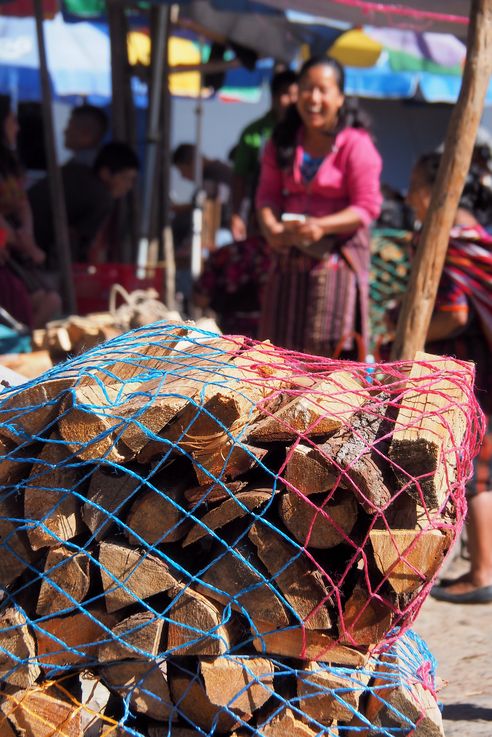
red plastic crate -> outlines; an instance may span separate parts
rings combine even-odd
[[[162,299],[164,287],[164,268],[151,268],[147,269],[144,277],[137,276],[137,267],[131,264],[113,263],[107,263],[94,265],[79,263],[72,264],[77,313],[81,315],[85,315],[91,312],[107,311],[109,307],[109,298],[112,284],[119,284],[129,292],[139,289],[155,288]]]

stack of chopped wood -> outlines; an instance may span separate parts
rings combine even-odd
[[[462,485],[467,474],[476,431],[471,369],[462,363],[426,356],[399,369],[383,367],[368,375],[362,365],[318,361],[310,373],[308,359],[240,338],[195,339],[190,328],[150,327],[77,358],[46,379],[0,397],[0,438],[3,460],[0,466],[0,584],[6,593],[0,615],[0,677],[14,702],[30,705],[7,715],[8,728],[29,737],[44,737],[46,732],[33,726],[28,714],[55,712],[64,724],[72,699],[80,701],[82,671],[113,694],[98,724],[101,733],[129,707],[144,735],[151,732],[152,721],[173,723],[172,735],[193,724],[208,733],[257,733],[270,737],[286,733],[311,737],[325,724],[327,734],[343,734],[349,724],[395,724],[394,712],[415,721],[422,694],[400,694],[389,674],[388,699],[379,701],[368,688],[385,684],[384,659],[375,665],[370,656],[415,614],[460,525]],[[64,696],[46,681],[66,671]],[[82,733],[82,711],[65,734]],[[442,735],[438,720],[433,728],[412,734]],[[326,667],[326,663],[345,667],[343,673]]]

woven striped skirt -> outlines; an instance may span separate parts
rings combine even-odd
[[[276,345],[289,349],[322,356],[333,356],[335,351],[344,358],[352,354],[357,355],[354,336],[360,333],[360,296],[356,274],[341,253],[332,253],[321,259],[315,259],[305,255],[295,248],[285,255],[275,254],[264,291],[260,324],[260,340],[269,339]]]

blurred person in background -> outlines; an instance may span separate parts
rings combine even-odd
[[[256,230],[253,222],[248,228],[248,220],[254,216],[254,204],[255,192],[259,176],[261,155],[267,142],[271,136],[275,125],[282,120],[288,107],[297,101],[297,73],[291,70],[283,70],[274,74],[270,84],[271,106],[268,112],[260,118],[252,122],[242,131],[238,142],[234,148],[233,165],[234,174],[232,192],[232,203],[231,230],[234,240],[244,240],[250,230]]]
[[[24,186],[24,173],[16,153],[16,142],[18,130],[18,122],[8,97],[2,96],[0,102],[0,263],[6,271],[4,277],[10,273],[14,275],[16,286],[20,282],[28,293],[31,309],[30,327],[41,327],[61,311],[61,300],[40,269],[45,260],[45,254],[36,242],[33,232],[33,222],[31,210]],[[18,319],[25,321],[25,295],[23,291],[19,296],[19,303],[23,313],[20,318],[15,302],[2,305]],[[3,290],[4,297],[7,292]]]
[[[127,194],[133,188],[139,169],[139,160],[133,149],[124,142],[110,142],[103,147],[97,156],[92,168],[73,161],[68,163],[61,168],[70,241],[73,261],[85,263],[91,260],[91,249],[100,229],[104,227],[112,211],[113,203]],[[50,267],[56,272],[58,259],[56,253],[49,181],[45,178],[33,186],[28,193],[33,215],[34,229],[37,242],[47,255]]]
[[[459,359],[474,362],[476,369],[475,388],[477,399],[485,413],[488,427],[481,450],[475,461],[474,475],[467,489],[469,507],[467,524],[470,570],[455,580],[444,579],[430,591],[434,598],[452,603],[481,603],[492,602],[492,238],[481,225],[478,216],[484,207],[489,213],[492,209],[492,191],[481,183],[482,171],[474,157],[464,187],[449,240],[447,255],[428,332],[425,350],[433,354],[454,356]],[[428,210],[441,159],[439,151],[421,156],[412,171],[407,200],[415,215],[416,222],[421,225]],[[396,326],[396,315],[392,314],[389,321],[391,327]]]
[[[85,104],[73,109],[64,132],[64,147],[74,154],[69,161],[92,167],[98,154],[108,130],[108,118],[105,112],[100,108],[89,104]]]
[[[379,214],[382,200],[380,190],[381,158],[374,145],[363,115],[356,107],[350,109],[344,94],[344,69],[335,59],[323,56],[310,58],[299,72],[297,103],[289,107],[282,122],[277,125],[263,155],[256,204],[258,220],[272,255],[272,263],[264,293],[259,337],[286,348],[326,356],[354,357],[357,353],[364,359],[368,329],[369,225]]]

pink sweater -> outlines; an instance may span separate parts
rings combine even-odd
[[[270,207],[278,214],[284,212],[299,213],[320,217],[338,212],[349,206],[359,214],[363,224],[367,225],[379,215],[382,200],[380,189],[381,158],[368,134],[360,129],[346,128],[337,135],[332,151],[323,161],[313,179],[308,183],[303,181],[300,170],[303,156],[302,140],[303,136],[301,129],[296,150],[293,170],[280,170],[277,163],[275,150],[272,141],[268,142],[262,158],[260,179],[256,197],[256,208]]]

